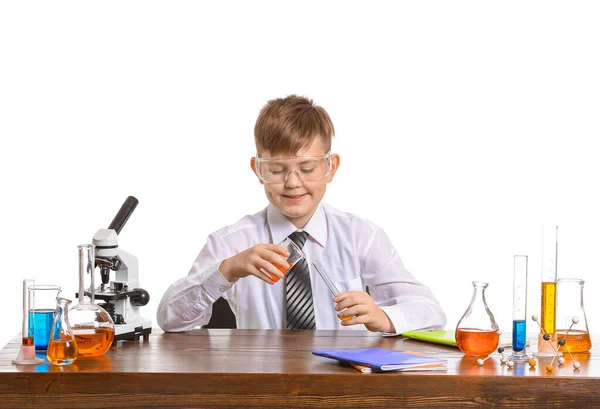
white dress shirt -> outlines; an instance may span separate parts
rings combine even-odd
[[[389,316],[398,334],[409,330],[428,329],[443,329],[446,321],[445,315],[431,291],[406,270],[398,254],[382,229],[370,222],[322,203],[303,230],[310,234],[303,248],[309,266],[317,329],[365,329],[364,325],[343,327],[334,309],[335,305],[325,283],[312,266],[312,262],[318,260],[341,291],[362,290],[367,286],[374,301]],[[193,264],[188,276],[175,282],[164,294],[157,311],[158,324],[163,330],[172,332],[185,331],[207,324],[211,317],[213,303],[220,297],[226,298],[236,318],[237,329],[285,329],[285,279],[271,285],[251,275],[232,283],[228,282],[218,270],[222,261],[259,243],[278,243],[298,229],[271,205],[261,212],[243,218],[236,223],[211,234],[206,244]]]

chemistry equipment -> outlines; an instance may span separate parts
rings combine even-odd
[[[556,337],[558,341],[559,351],[581,352],[586,352],[591,348],[592,344],[588,328],[586,316],[583,301],[583,295],[584,281],[576,278],[562,278],[557,281],[556,328]],[[564,346],[561,340],[565,340]]]
[[[33,285],[28,287],[29,295],[32,307],[29,311],[29,334],[32,334],[35,348],[39,350],[43,350],[47,349],[56,307],[56,302],[61,291],[60,286],[48,285]]]
[[[107,229],[99,229],[92,239],[95,246],[95,266],[99,267],[101,275],[101,285],[93,290],[95,300],[105,301],[100,305],[108,312],[114,322],[115,332],[114,341],[125,340],[139,340],[140,336],[147,340],[151,332],[151,321],[140,316],[139,311],[140,307],[146,305],[149,301],[150,297],[147,291],[139,287],[138,274],[138,262],[136,257],[118,248],[118,235],[139,202],[135,197],[129,196],[125,201],[117,214]],[[115,281],[110,281],[110,272],[115,271]]]
[[[497,347],[499,342],[499,328],[492,313],[488,307],[485,298],[485,289],[489,286],[486,282],[473,281],[473,295],[470,304],[462,317],[458,323],[456,328],[455,337],[458,347],[465,355],[480,356],[486,356],[493,352]]]
[[[326,272],[326,271],[323,267],[320,262],[317,261],[312,263],[313,268],[316,270],[319,275],[324,281],[333,297],[334,297],[341,293],[341,292],[334,283]],[[356,316],[351,316],[339,317],[339,314],[338,317],[341,321],[348,321]]]
[[[556,321],[555,311],[556,309],[556,292],[557,270],[557,250],[558,246],[557,233],[558,226],[554,225],[544,225],[542,228],[542,261],[541,294],[541,317],[540,324],[542,329],[538,337],[538,345],[543,346],[549,346],[553,348],[545,347],[538,352],[538,356],[553,356],[557,347],[556,343],[551,344],[546,342],[543,338],[544,334],[550,334],[550,338],[554,338]]]
[[[527,340],[526,332],[527,308],[527,280],[528,258],[526,255],[515,255],[514,260],[513,291],[513,316],[512,343],[513,354],[508,358],[514,362],[523,361],[527,361],[531,358],[525,351]]]
[[[109,314],[101,307],[94,303],[94,246],[89,244],[78,245],[79,273],[79,303],[70,309],[70,321],[77,345],[78,353],[79,356],[99,356],[104,354],[110,347],[113,341],[115,330],[113,321]],[[91,278],[91,291],[89,291],[90,297],[86,298],[84,285],[86,273],[90,274]]]
[[[33,302],[29,295],[30,294],[29,287],[34,285],[34,280],[26,279],[23,282],[23,292],[22,329],[21,333],[22,337],[22,343],[17,358],[11,363],[23,365],[34,365],[44,362],[41,358],[36,358],[35,353],[34,338],[33,340],[34,333],[33,326],[35,321],[29,319],[30,312],[33,308]]]
[[[301,249],[301,248],[288,237],[287,237],[282,241],[278,245],[284,248],[288,251],[289,255],[286,261],[291,266],[287,269],[275,262],[271,262],[280,272],[284,274],[288,272],[294,265],[306,257]],[[274,282],[278,282],[280,279],[276,276],[263,269],[262,271],[266,273]]]
[[[77,345],[74,338],[74,334],[70,326],[68,315],[68,306],[72,301],[62,298],[58,298],[57,305],[51,331],[47,353],[47,358],[52,364],[59,365],[65,365],[70,364],[77,359]]]

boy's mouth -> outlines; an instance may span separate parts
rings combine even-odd
[[[302,194],[300,195],[283,195],[283,197],[287,200],[291,202],[297,202],[303,199],[306,195],[307,194]]]

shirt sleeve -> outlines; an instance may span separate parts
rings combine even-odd
[[[400,257],[383,230],[377,227],[374,232],[372,240],[361,261],[364,283],[369,286],[370,294],[376,303],[388,316],[392,322],[396,331],[395,335],[414,330],[432,330],[443,329],[446,323],[446,317],[440,305],[428,287],[416,280],[414,276],[406,269]]]
[[[177,281],[169,287],[163,296],[157,310],[157,323],[166,332],[178,332],[191,330],[198,326],[206,325],[209,321],[212,313],[212,305],[220,297],[228,298],[232,284],[220,272],[218,268],[223,260],[233,255],[224,240],[211,233],[206,244],[194,262],[188,276]]]

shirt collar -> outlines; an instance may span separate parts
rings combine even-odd
[[[292,222],[284,216],[270,203],[267,210],[267,222],[271,232],[272,239],[275,244],[279,243],[289,235],[298,230]],[[327,239],[327,228],[325,212],[321,203],[320,203],[314,214],[302,230],[308,233],[317,243],[323,247],[325,247]]]

